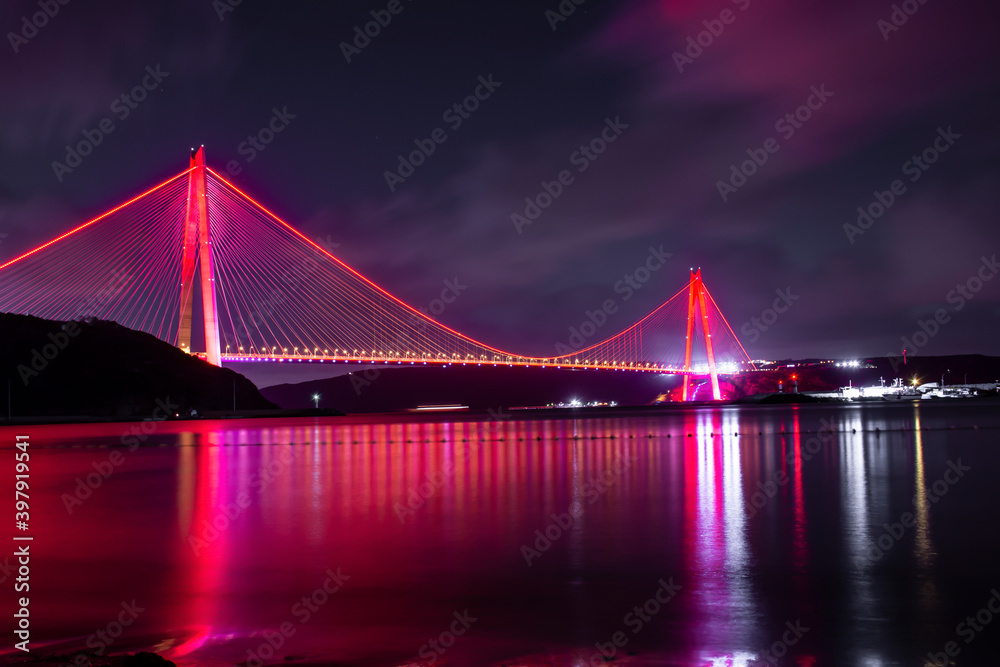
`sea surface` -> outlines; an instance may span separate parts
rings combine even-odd
[[[27,657],[13,647],[15,597],[29,596],[31,657],[99,664],[97,656],[154,649],[179,665],[642,665],[1000,665],[1000,402],[926,401],[850,405],[702,407],[533,418],[523,411],[461,416],[308,418],[30,426],[0,429],[0,475],[7,545],[0,554],[2,663]],[[20,531],[14,520],[15,437],[28,434],[30,522]],[[15,594],[15,547],[30,543],[30,591]]]

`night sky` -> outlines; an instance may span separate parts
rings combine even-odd
[[[1000,353],[1000,277],[964,298],[952,289],[998,271],[988,260],[1000,253],[998,182],[1000,71],[997,6],[986,0],[902,2],[894,20],[892,2],[771,0],[584,2],[535,2],[281,2],[209,0],[135,3],[48,0],[59,11],[35,32],[21,19],[41,11],[37,2],[4,2],[0,15],[0,232],[0,257],[7,260],[187,168],[189,147],[205,144],[210,166],[223,173],[231,160],[240,170],[231,180],[308,235],[332,245],[337,256],[416,307],[429,307],[450,281],[463,287],[437,319],[481,340],[513,351],[546,355],[608,297],[621,305],[606,328],[609,335],[638,319],[685,284],[690,266],[701,267],[706,283],[753,358],[881,356],[895,351],[941,308],[949,319],[917,354]],[[115,129],[70,173],[52,166],[108,117]],[[613,287],[661,248],[672,257],[627,301]],[[439,128],[446,139],[403,181],[385,176]],[[565,170],[562,192],[529,225],[519,221],[528,204]],[[796,298],[766,331],[751,323],[775,302],[777,289]],[[392,20],[361,49],[354,48],[355,29],[373,21],[372,12]],[[242,143],[271,123],[276,109],[284,127],[261,151]],[[857,209],[877,203],[876,193],[891,206],[863,230]],[[145,79],[153,90],[132,108],[119,100]],[[603,134],[614,139],[592,160],[578,150]],[[478,90],[481,98],[466,118],[448,110]],[[929,148],[933,164],[910,162]]]

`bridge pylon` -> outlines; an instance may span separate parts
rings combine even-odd
[[[687,324],[686,329],[684,375],[682,400],[686,402],[690,397],[689,389],[692,354],[692,348],[696,317],[696,311],[700,311],[705,343],[711,383],[714,400],[721,400],[721,393],[719,385],[706,303],[700,268],[696,270],[692,269],[689,284]]]
[[[221,352],[215,283],[214,261],[211,229],[208,211],[207,190],[207,176],[204,145],[191,153],[188,181],[188,198],[185,217],[184,240],[181,267],[180,316],[176,345],[186,351],[191,352],[191,333],[193,317],[193,297],[195,270],[200,264],[200,275],[205,333],[205,342],[207,361],[215,365],[221,365]]]

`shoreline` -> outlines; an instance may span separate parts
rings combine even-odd
[[[649,405],[586,407],[507,407],[484,410],[462,409],[449,410],[346,413],[333,409],[315,409],[210,411],[196,417],[160,418],[137,416],[43,416],[6,419],[0,420],[0,429],[29,426],[80,425],[139,423],[149,421],[169,423],[203,423],[217,421],[253,420],[262,419],[337,418],[346,422],[362,422],[374,419],[390,419],[402,422],[437,422],[445,418],[451,421],[513,421],[578,418],[587,419],[673,413],[693,409],[736,407],[740,408],[800,406],[845,406],[852,405],[879,406],[923,404],[936,405],[962,405],[1000,402],[997,396],[978,396],[948,399],[928,399],[912,398],[893,400],[875,398],[856,400],[818,398],[802,394],[763,394],[730,401],[710,401]]]

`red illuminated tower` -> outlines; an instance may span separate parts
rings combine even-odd
[[[682,401],[689,401],[689,388],[692,352],[696,313],[696,309],[700,310],[707,354],[713,396],[713,400],[721,400],[721,395],[716,368],[707,309],[700,269],[692,269],[689,285],[687,326],[686,328],[684,376]]]
[[[216,299],[213,254],[207,197],[207,180],[204,150],[203,146],[191,153],[188,186],[188,204],[186,210],[184,241],[181,270],[180,319],[176,346],[189,352],[191,347],[191,333],[193,314],[193,291],[196,266],[200,264],[200,271],[205,333],[206,360],[215,365],[221,365],[221,353]]]

